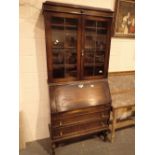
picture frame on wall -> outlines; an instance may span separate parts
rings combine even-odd
[[[135,1],[133,0],[116,0],[115,7],[115,15],[113,31],[113,35],[114,37],[127,38],[135,38]]]

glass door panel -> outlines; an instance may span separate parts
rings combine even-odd
[[[94,57],[94,52],[92,48],[88,49],[85,49],[84,60],[84,76],[92,76],[93,75],[93,71]]]
[[[77,78],[77,33],[78,29],[77,25],[78,23],[78,19],[67,18],[59,17],[52,17],[51,21],[52,37],[52,43],[53,65],[53,78],[55,79],[64,78]]]
[[[86,21],[85,34],[85,39],[84,43],[85,41],[84,50],[84,76],[93,76],[94,72],[94,60],[96,45],[96,29],[95,24],[96,26],[96,21],[92,21],[88,20]]]
[[[77,39],[77,27],[70,27],[66,26],[65,31],[65,48],[72,48],[76,49]]]
[[[84,45],[84,56],[83,60],[84,73],[84,77],[97,76],[103,76],[104,72],[104,55],[106,48],[106,43],[107,37],[106,39],[107,31],[107,22],[103,21],[87,20],[85,22],[84,28],[85,27]]]
[[[64,76],[64,50],[60,48],[57,48],[53,49],[53,77],[56,78],[63,78]]]

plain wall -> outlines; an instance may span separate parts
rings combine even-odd
[[[50,123],[49,100],[47,81],[46,53],[45,42],[45,36],[44,23],[42,13],[42,4],[43,0],[20,0],[20,14],[19,18],[20,30],[20,110],[22,113],[23,118],[22,119],[21,125],[24,129],[24,136],[26,142],[44,138],[49,137],[48,123]],[[115,72],[116,71],[125,71],[134,70],[134,43],[135,43],[134,39],[120,39],[112,38],[111,47],[110,62],[109,67],[109,71]],[[69,3],[90,6],[108,8],[113,10],[114,6],[114,0],[98,0],[94,1],[88,0],[57,0],[57,2]]]

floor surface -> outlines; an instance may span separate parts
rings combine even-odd
[[[134,127],[129,127],[131,128],[122,129],[116,132],[116,136],[114,141],[113,143],[107,142],[103,142],[103,140],[98,136],[81,141],[80,141],[56,148],[55,153],[56,151],[56,155],[134,155],[135,153],[135,132]],[[48,139],[43,139],[45,140],[35,141],[37,142],[28,143],[26,149],[20,151],[20,155],[50,155],[50,140]]]

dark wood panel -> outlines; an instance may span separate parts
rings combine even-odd
[[[56,104],[56,105],[55,109],[52,109],[53,112],[60,112],[73,110],[82,108],[86,108],[95,106],[99,105],[103,105],[111,102],[110,92],[109,89],[108,82],[105,80],[101,81],[91,82],[90,83],[84,82],[67,85],[55,86],[51,86],[50,89],[50,93],[52,94],[51,99],[52,100],[51,104]],[[52,98],[53,97],[55,98]]]
[[[108,120],[109,118],[109,113],[108,111],[107,115],[101,114],[103,113],[97,113],[93,118],[93,115],[85,115],[76,117],[68,118],[70,119],[55,120],[53,123],[53,129],[57,128],[61,129],[59,128],[69,127],[81,124],[90,123],[94,121],[96,122],[97,121]]]
[[[56,128],[54,129],[53,127],[53,131],[54,139],[55,139],[63,137],[71,136],[72,135],[76,135],[78,132],[79,134],[85,132],[89,130],[93,131],[94,130],[103,128],[108,127],[107,122],[107,120],[103,120],[105,121],[98,121],[90,122],[78,125],[71,126],[62,128]]]
[[[62,113],[58,112],[60,113],[55,113],[53,114],[52,112],[53,120],[55,120],[68,119],[74,117],[80,117],[84,115],[89,115],[97,113],[105,113],[110,111],[111,110],[111,106],[110,104],[107,104],[103,105],[91,107],[88,107],[74,110],[70,111],[60,112]]]

